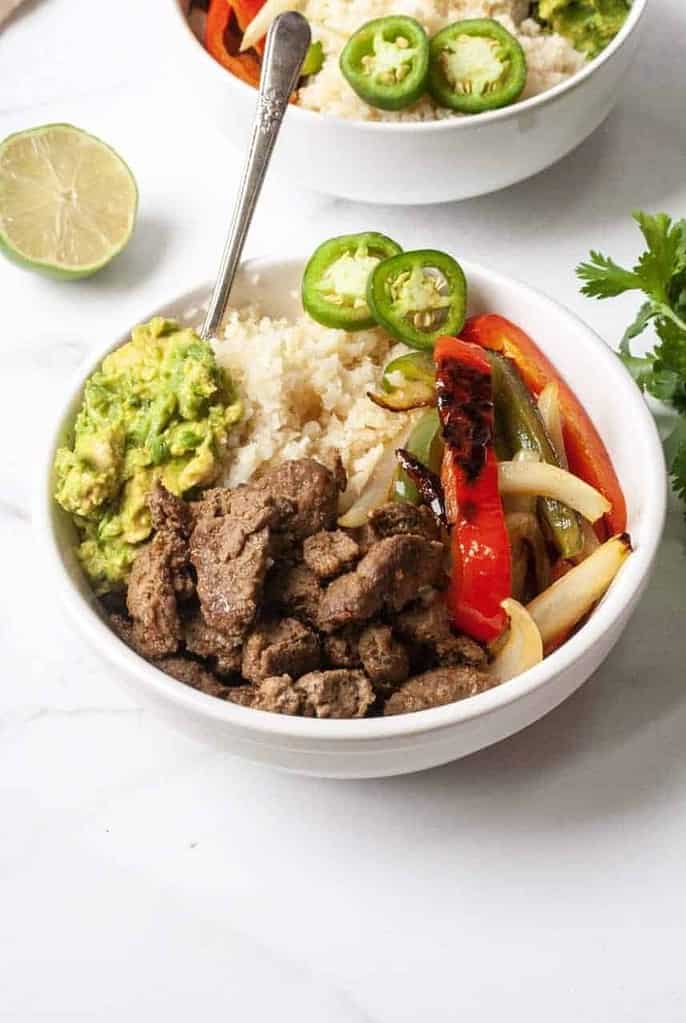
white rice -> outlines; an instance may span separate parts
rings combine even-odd
[[[303,315],[294,322],[263,317],[256,306],[228,312],[220,337],[213,342],[218,363],[228,370],[238,388],[246,409],[242,423],[230,434],[230,449],[225,484],[234,487],[286,459],[311,457],[331,466],[336,450],[340,453],[349,479],[343,507],[348,506],[363,488],[385,448],[408,427],[408,414],[384,411],[367,397],[367,391],[379,389],[382,369],[390,357],[407,351],[404,345],[396,345],[380,328],[352,334],[323,327]]]
[[[463,115],[438,107],[428,95],[412,107],[396,112],[383,111],[371,107],[358,97],[349,86],[338,67],[340,54],[351,34],[370,19],[396,14],[409,15],[419,21],[431,35],[455,21],[467,18],[494,17],[520,41],[527,59],[528,75],[522,98],[534,96],[565,80],[582,68],[586,62],[586,56],[579,52],[563,36],[543,32],[537,22],[528,17],[531,5],[529,0],[304,0],[298,6],[310,23],[314,39],[322,41],[325,57],[323,68],[298,93],[298,103],[308,109],[348,119],[398,121],[433,120]]]

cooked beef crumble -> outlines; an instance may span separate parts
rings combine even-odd
[[[134,561],[127,594],[128,615],[109,614],[113,629],[132,648],[168,674],[206,694],[258,710],[321,718],[354,718],[374,714],[399,714],[453,702],[490,687],[486,654],[478,644],[453,632],[440,591],[446,583],[446,547],[440,529],[427,509],[393,502],[374,510],[362,530],[345,531],[336,528],[338,497],[346,482],[338,462],[332,471],[316,462],[305,459],[282,464],[258,480],[232,490],[217,488],[205,492],[200,500],[188,504],[157,485],[148,499],[154,534]]]
[[[391,627],[384,624],[369,625],[361,634],[358,649],[364,672],[375,686],[390,687],[403,682],[408,678],[410,671],[410,663],[407,648],[393,636]]]
[[[360,556],[360,548],[357,542],[348,534],[340,530],[319,532],[305,539],[303,546],[303,560],[319,579],[330,579],[349,569]]]
[[[320,667],[320,646],[318,636],[296,619],[284,618],[259,624],[248,636],[243,647],[242,666],[242,674],[244,678],[256,683],[273,676],[287,674],[295,678]]]
[[[385,705],[384,714],[388,716],[422,710],[451,703],[479,693],[491,687],[492,683],[487,673],[471,667],[446,667],[435,669],[409,679],[392,694]]]

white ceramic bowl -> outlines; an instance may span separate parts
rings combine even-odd
[[[286,717],[236,706],[202,694],[160,672],[128,649],[107,627],[74,554],[75,533],[71,521],[52,500],[52,466],[55,449],[68,431],[80,402],[83,382],[107,353],[126,339],[118,336],[94,352],[67,393],[47,443],[35,521],[61,599],[86,639],[119,674],[139,702],[149,705],[178,728],[245,758],[309,774],[346,778],[390,775],[415,771],[454,760],[516,732],[551,710],[581,685],[602,662],[621,635],[647,581],[662,530],[666,500],[666,476],[661,446],[654,422],[631,378],[601,339],[566,309],[531,288],[478,266],[464,262],[470,290],[470,312],[497,311],[527,329],[567,379],[591,415],[610,451],[628,502],[630,531],[636,549],[589,620],[570,640],[538,666],[502,686],[458,703],[405,716],[353,721],[332,721]],[[259,275],[260,301],[266,314],[293,316],[301,311],[297,295],[304,260],[261,260],[243,266],[232,296],[236,306],[255,298],[255,275]],[[160,312],[180,318],[207,297],[208,289],[200,288],[173,301]],[[141,320],[153,314],[143,309]]]
[[[274,156],[274,170],[294,182],[320,192],[366,202],[408,204],[424,204],[469,198],[506,187],[545,169],[575,148],[602,123],[619,97],[625,75],[635,55],[647,0],[633,0],[633,7],[621,31],[602,54],[572,78],[542,94],[509,107],[476,116],[429,122],[400,123],[349,121],[293,106],[287,113]],[[186,94],[191,93],[198,108],[207,110],[230,141],[245,151],[255,109],[256,91],[226,71],[203,48],[190,29],[185,14],[189,0],[163,0],[169,9],[169,41],[177,80]]]

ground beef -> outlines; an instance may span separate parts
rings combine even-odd
[[[139,551],[132,566],[127,593],[127,609],[133,621],[133,640],[136,647],[145,656],[152,659],[175,653],[178,649],[182,638],[182,627],[177,607],[174,580],[174,568],[185,555],[185,544],[174,534],[165,530],[158,533]]]
[[[267,473],[258,481],[251,484],[252,488],[277,500],[284,499],[291,504],[292,512],[280,523],[279,532],[286,533],[289,544],[296,544],[321,530],[333,529],[336,523],[340,478],[320,463],[310,459],[299,459],[285,462]]]
[[[293,687],[292,679],[288,675],[266,678],[256,685],[236,687],[230,690],[227,695],[228,700],[237,704],[255,709],[294,716],[302,713],[304,706],[304,696]]]
[[[172,677],[208,695],[223,699],[227,699],[229,688],[209,670],[197,661],[180,656],[166,657],[155,662],[155,666]]]
[[[339,631],[323,638],[323,649],[325,658],[331,666],[345,668],[357,668],[361,666],[361,662],[359,649],[360,629],[356,626],[349,626]]]
[[[119,612],[112,612],[107,615],[109,624],[111,628],[122,641],[142,656],[145,657],[142,651],[136,649],[133,633],[133,623],[127,615]]]
[[[375,697],[371,684],[364,674],[359,671],[341,669],[329,671],[314,671],[300,678],[295,684],[297,691],[302,694],[304,701],[303,716],[322,718],[362,718],[374,701]]]
[[[413,535],[390,536],[373,545],[354,571],[339,577],[328,586],[322,599],[317,618],[319,627],[325,632],[333,632],[348,624],[367,621],[385,607],[397,611],[419,596],[423,589],[444,584],[444,551],[443,544]]]
[[[351,568],[360,556],[360,549],[358,543],[348,534],[340,530],[321,531],[305,539],[303,546],[303,559],[306,565],[321,579],[328,579],[338,575]]]
[[[222,674],[232,674],[240,672],[242,660],[242,645],[240,640],[226,636],[208,624],[199,610],[183,623],[184,638],[186,648],[190,653],[212,660],[217,671]]]
[[[488,689],[492,684],[487,674],[472,667],[463,666],[438,668],[410,679],[391,695],[384,706],[384,715],[389,716],[405,713],[409,713],[458,701]]]
[[[193,522],[190,506],[182,499],[169,492],[161,483],[157,482],[147,497],[147,502],[150,513],[152,527],[158,535],[163,533],[169,536],[171,547],[171,555],[169,564],[174,590],[180,600],[189,600],[195,593],[195,584],[190,568],[188,546],[188,540]]]
[[[192,529],[193,517],[189,504],[166,489],[161,483],[157,482],[148,496],[147,502],[151,517],[152,530],[158,531],[169,530],[178,534],[183,537],[188,538]]]
[[[272,527],[281,520],[285,510],[282,502],[276,502],[269,494],[257,492],[252,488],[242,487],[234,491],[212,491],[195,511],[195,525],[190,542],[190,556],[197,575],[197,590],[204,618],[209,624],[228,637],[239,639],[243,637],[254,621],[262,595],[264,581],[272,560],[270,549]]]
[[[320,650],[318,636],[296,619],[284,618],[262,623],[253,629],[243,646],[242,673],[244,678],[256,683],[270,677],[289,675],[296,678],[318,668],[320,664]]]
[[[429,510],[395,502],[374,510],[363,530],[353,533],[335,528],[339,492],[345,484],[344,473],[305,459],[276,467],[259,480],[232,490],[217,488],[205,492],[202,500],[189,504],[156,484],[148,500],[154,536],[139,552],[132,569],[126,605],[107,604],[113,629],[130,647],[167,673],[203,692],[242,705],[280,713],[325,718],[353,718],[381,712],[396,714],[451,702],[487,688],[486,655],[478,645],[453,633],[439,590],[445,583],[446,551]],[[245,684],[229,686],[230,677]]]
[[[402,637],[413,644],[428,648],[442,665],[470,665],[476,667],[484,667],[487,659],[483,649],[479,644],[467,637],[456,635],[451,628],[448,610],[444,602],[438,599],[426,606],[421,605],[401,612],[393,623],[395,631]]]
[[[265,596],[268,603],[280,608],[283,612],[308,624],[315,624],[323,592],[318,579],[306,565],[301,563],[292,566],[279,564],[271,572],[267,583]]]
[[[394,638],[390,626],[382,624],[372,624],[362,632],[359,642],[359,653],[364,671],[375,686],[392,686],[401,683],[407,679],[410,669],[408,653],[404,646]]]
[[[156,667],[180,681],[208,694],[222,698],[226,698],[227,687],[205,666],[195,660],[181,656],[168,656],[152,662]],[[110,625],[120,639],[142,656],[146,656],[141,649],[137,647],[134,632],[133,622],[122,614],[114,613],[109,616]]]

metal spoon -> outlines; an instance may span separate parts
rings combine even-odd
[[[296,86],[311,39],[309,24],[303,16],[293,10],[277,16],[269,29],[263,61],[257,107],[250,146],[217,278],[210,301],[206,318],[200,332],[204,340],[214,336],[223,318],[248,231],[279,131],[291,96]]]

